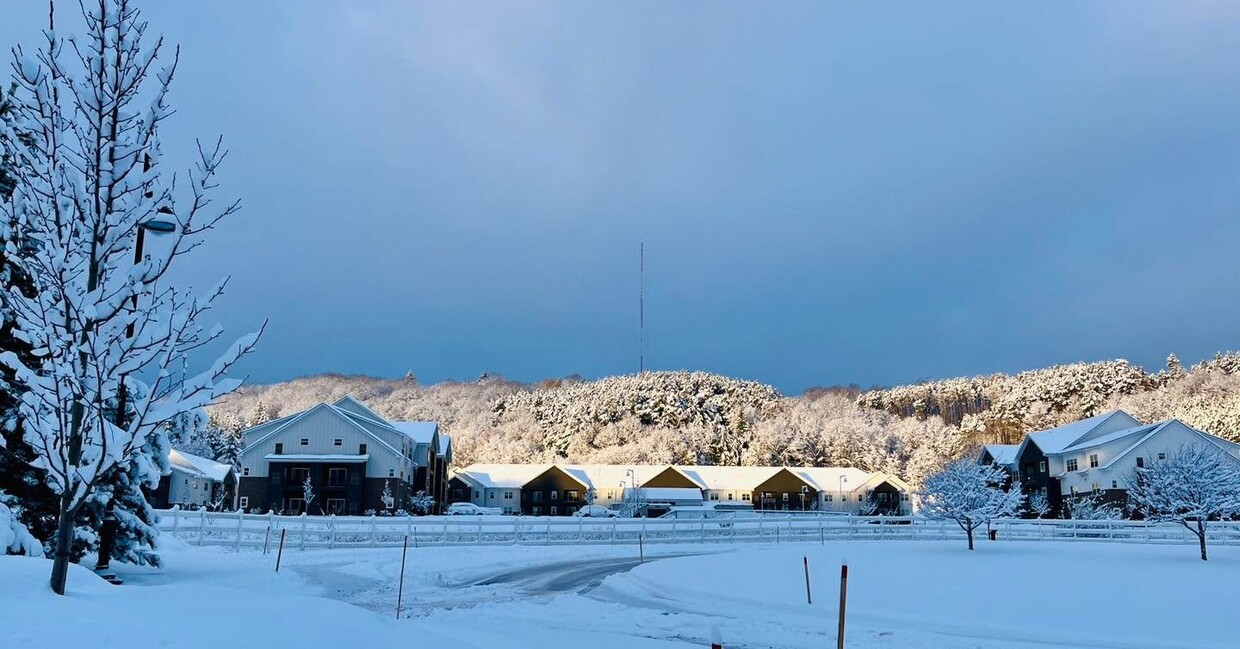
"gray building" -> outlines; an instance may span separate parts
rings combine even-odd
[[[438,510],[447,491],[446,465],[451,461],[450,449],[442,442],[435,422],[389,422],[350,396],[331,403],[322,403],[303,412],[273,420],[244,431],[244,449],[240,456],[239,504],[242,509],[256,508],[291,513],[359,515],[369,510],[388,511],[410,508],[411,501],[421,492],[434,499]],[[309,482],[313,496],[307,504],[305,484]]]

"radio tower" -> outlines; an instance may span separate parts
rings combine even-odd
[[[639,374],[644,372],[644,241],[639,244]]]

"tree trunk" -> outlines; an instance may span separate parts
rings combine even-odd
[[[1200,552],[1201,560],[1207,561],[1206,537],[1204,520],[1197,520],[1197,534],[1199,538]]]
[[[968,541],[968,548],[970,551],[974,550],[974,539],[973,528],[967,528],[966,532]]]
[[[67,574],[71,556],[74,533],[74,521],[75,513],[71,511],[72,491],[67,489],[61,496],[60,511],[55,539],[55,552],[50,582],[50,586],[54,593],[61,595],[65,594],[67,582]]]

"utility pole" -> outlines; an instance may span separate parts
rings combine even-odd
[[[644,269],[644,241],[639,244],[639,374],[644,372]]]

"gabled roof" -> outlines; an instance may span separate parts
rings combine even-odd
[[[438,424],[435,422],[421,421],[400,421],[390,423],[391,427],[405,435],[411,439],[416,443],[430,445],[435,439],[438,429]]]
[[[983,447],[985,452],[989,454],[994,463],[1002,465],[1010,465],[1016,463],[1018,456],[1017,452],[1020,448],[1020,444],[988,444]]]
[[[1105,423],[1114,419],[1128,424],[1124,428],[1140,425],[1140,422],[1121,410],[1115,410],[1046,430],[1029,433],[1021,443],[1017,451],[1017,458],[1021,454],[1026,446],[1031,443],[1044,453],[1048,455],[1062,452],[1066,448],[1082,440]]]
[[[367,418],[351,411],[341,409],[326,403],[321,403],[309,409],[291,417],[281,425],[271,429],[257,439],[247,443],[246,448],[242,451],[243,455],[268,439],[296,424],[297,422],[315,412],[328,411],[337,417],[375,440],[379,445],[395,455],[402,456],[399,450],[395,448],[373,431],[368,428],[366,424],[382,426],[391,429],[388,425],[371,421]],[[253,429],[245,431],[243,435],[248,436]],[[363,421],[358,421],[359,416]]]
[[[364,417],[376,422],[386,424],[387,420],[382,417],[366,406],[361,402],[350,395],[346,395],[332,404],[335,407],[353,414]]]
[[[1167,421],[1123,429],[1081,441],[1063,449],[1061,453],[1073,453],[1099,447],[1115,441],[1136,435],[1142,436],[1162,427]]]
[[[456,475],[481,487],[490,488],[519,488],[556,465],[549,464],[533,465],[501,464],[475,464],[458,471]]]
[[[790,470],[820,491],[829,492],[836,492],[842,490],[853,491],[866,482],[870,477],[869,473],[853,467],[795,467]]]
[[[1170,426],[1177,424],[1186,428],[1200,437],[1206,442],[1218,448],[1235,460],[1240,461],[1240,457],[1236,457],[1240,446],[1199,430],[1176,419],[1170,419],[1149,426],[1143,427],[1144,433],[1134,438],[1130,444],[1122,451],[1116,454],[1107,464],[1103,465],[1102,469],[1108,469],[1114,465],[1121,459],[1133,451],[1142,444]]]
[[[173,469],[201,478],[207,479],[216,482],[222,482],[233,469],[232,465],[217,462],[209,459],[173,449],[169,451],[168,459]]]

